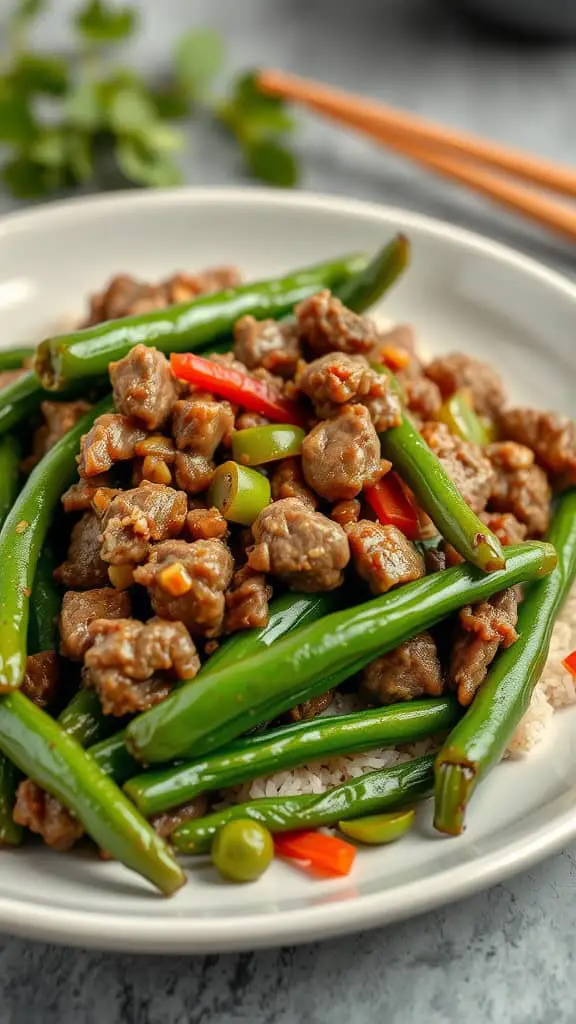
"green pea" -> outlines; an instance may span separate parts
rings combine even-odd
[[[224,878],[233,882],[246,882],[253,881],[260,877],[269,866],[274,856],[274,847],[271,834],[266,828],[257,822],[246,819],[237,819],[230,822],[222,827],[215,836],[211,850],[212,861],[217,869]]]

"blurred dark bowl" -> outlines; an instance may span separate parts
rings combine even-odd
[[[576,0],[452,0],[452,5],[483,20],[510,30],[532,36],[543,36],[549,39],[560,39],[568,37],[576,38]]]

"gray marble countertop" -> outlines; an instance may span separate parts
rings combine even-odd
[[[453,906],[386,929],[306,947],[207,958],[113,956],[0,937],[0,1024],[232,1024],[362,1024],[378,1020],[391,1024],[485,1024],[559,1024],[576,1020],[576,992],[574,985],[576,894],[575,849],[569,849],[510,882]],[[145,66],[161,66],[178,31],[195,24],[216,26],[227,39],[231,66],[277,65],[385,99],[438,119],[576,165],[575,109],[576,53],[570,46],[531,45],[494,37],[460,22],[440,0],[209,0],[142,0],[144,27],[133,56]],[[498,238],[570,273],[576,269],[573,250],[484,202],[407,166],[367,143],[310,119],[304,122],[299,144],[304,170],[303,186],[421,210]],[[191,131],[185,174],[192,185],[242,182],[233,149],[206,125]],[[70,0],[57,0],[38,28],[44,46],[61,46]],[[16,205],[6,196],[0,196],[2,213]]]

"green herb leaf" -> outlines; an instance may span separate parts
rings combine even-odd
[[[65,167],[67,162],[68,144],[67,134],[61,129],[55,128],[44,130],[36,142],[30,147],[29,156],[33,163],[46,167]]]
[[[180,84],[191,98],[196,98],[205,94],[209,85],[221,68],[224,58],[224,48],[219,34],[212,30],[206,29],[187,33],[181,37],[177,45],[174,58],[176,72]]]
[[[156,112],[152,103],[144,93],[131,86],[118,91],[111,100],[108,115],[109,124],[113,131],[120,135],[141,134],[153,125],[156,119]]]
[[[248,168],[253,176],[269,184],[281,187],[294,187],[298,180],[298,167],[295,157],[286,147],[275,141],[266,139],[245,145],[244,152]]]
[[[31,53],[24,53],[19,55],[9,74],[15,88],[27,93],[44,93],[56,96],[63,96],[68,89],[69,79],[68,65],[65,59],[54,56]]]
[[[93,153],[90,137],[84,134],[75,133],[69,136],[68,143],[67,163],[70,174],[76,183],[81,184],[91,180],[93,173]]]
[[[12,20],[13,24],[20,25],[30,22],[42,12],[46,5],[46,0],[17,0],[12,16]]]
[[[68,124],[72,127],[91,132],[98,130],[103,122],[103,109],[97,84],[89,80],[83,80],[67,96],[64,106],[64,116]]]
[[[191,103],[190,99],[181,85],[175,83],[151,91],[150,98],[156,109],[156,113],[161,119],[168,120],[175,120],[183,118],[189,115],[191,110]]]
[[[84,39],[90,43],[102,45],[117,43],[126,40],[136,29],[138,17],[136,8],[130,7],[121,8],[108,6],[101,0],[89,0],[79,12],[75,20],[76,27]]]
[[[120,170],[129,181],[146,186],[165,187],[180,183],[181,175],[177,167],[166,153],[151,150],[136,139],[126,138],[119,140],[115,148],[115,154]]]
[[[28,96],[23,92],[17,89],[7,78],[0,80],[0,142],[22,146],[26,146],[36,137],[38,129],[29,104]]]
[[[1,176],[4,183],[16,197],[24,199],[33,199],[43,197],[55,187],[53,175],[49,169],[34,162],[27,155],[19,155],[6,163],[2,169]]]

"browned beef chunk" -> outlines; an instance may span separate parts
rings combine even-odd
[[[297,378],[297,383],[301,390],[313,401],[317,415],[321,418],[326,418],[337,412],[340,405],[349,402],[360,402],[366,405],[377,430],[381,431],[398,425],[401,419],[400,404],[396,395],[392,392],[389,379],[386,375],[375,372],[361,356],[351,356],[344,353],[334,352],[321,357],[308,364],[303,366]]]
[[[113,565],[141,562],[146,558],[151,542],[164,540],[180,535],[184,526],[188,509],[186,493],[172,488],[144,481],[139,487],[119,494],[110,503],[102,519],[102,539],[101,556],[104,561]]]
[[[234,330],[234,355],[249,371],[262,367],[274,375],[290,380],[294,375],[298,361],[302,355],[296,325],[290,321],[280,323],[274,320],[259,321],[248,315],[241,318],[236,324]]]
[[[428,422],[423,425],[421,431],[422,436],[439,460],[469,506],[477,513],[485,508],[490,495],[495,475],[492,465],[480,446],[463,440],[451,433],[444,423]]]
[[[255,546],[248,554],[248,564],[257,572],[268,572],[283,579],[291,589],[306,592],[328,591],[339,586],[343,578],[342,571],[348,563],[350,555],[346,534],[339,525],[295,498],[287,498],[273,503],[262,510],[252,526]]]
[[[259,628],[267,625],[269,614],[268,602],[272,595],[272,588],[267,585],[265,575],[255,572],[248,566],[244,566],[234,573],[231,586],[225,596],[226,608],[224,623],[224,632],[232,633],[242,629]]]
[[[229,402],[214,401],[211,397],[199,394],[175,403],[173,417],[173,432],[177,448],[210,459],[224,438],[234,427],[234,414]]]
[[[512,513],[482,512],[480,518],[498,538],[504,546],[514,545],[522,542],[526,539],[527,531],[527,527],[524,522],[520,522]]]
[[[108,587],[81,592],[67,591],[63,598],[59,623],[62,655],[73,660],[81,660],[90,644],[89,624],[97,619],[125,619],[131,616],[131,605],[129,593]]]
[[[464,386],[471,392],[476,413],[493,418],[497,416],[505,404],[506,396],[501,378],[491,365],[461,353],[455,353],[434,359],[425,369],[426,376],[437,384],[445,399]]]
[[[286,458],[277,463],[272,470],[271,479],[271,490],[272,498],[276,501],[286,498],[297,498],[312,508],[316,507],[318,503],[316,496],[305,484],[300,458]]]
[[[327,420],[320,421],[305,438],[302,447],[302,467],[306,483],[328,501],[348,500],[354,498],[366,486],[375,484],[382,475],[379,439],[366,407],[362,405],[345,405],[339,413]]]
[[[65,512],[69,513],[89,511],[93,508],[92,504],[96,491],[101,490],[113,496],[119,492],[117,488],[112,487],[110,478],[107,473],[87,479],[81,479],[69,487],[62,496],[61,500]]]
[[[116,462],[129,460],[134,457],[136,444],[146,438],[146,433],[126,417],[118,414],[104,414],[96,419],[90,431],[82,437],[80,454],[78,460],[80,477],[92,477],[110,470]]]
[[[406,406],[419,422],[434,418],[442,404],[442,397],[438,386],[430,379],[420,374],[412,375],[401,372],[397,374],[397,378],[402,388]]]
[[[186,491],[190,495],[200,494],[210,486],[214,475],[215,467],[213,462],[204,456],[190,454],[186,452],[178,452],[175,458],[174,469],[175,481],[179,487]]]
[[[25,779],[19,784],[13,816],[15,822],[42,836],[45,843],[58,851],[67,851],[82,836],[84,828],[58,800],[39,787],[31,779]]]
[[[437,547],[426,549],[424,557],[425,561],[426,573],[429,574],[444,570],[447,566],[446,554],[442,544]]]
[[[334,505],[331,511],[330,516],[333,520],[343,527],[347,526],[358,521],[360,517],[361,509],[361,503],[357,500],[353,499],[351,500],[342,501]]]
[[[513,644],[517,638],[515,627],[517,620],[517,598],[514,588],[510,588],[488,599],[473,606],[466,606],[460,611],[458,631],[454,640],[448,678],[449,686],[457,692],[459,704],[466,706],[470,704],[486,676],[488,669],[500,646],[506,648]]]
[[[176,385],[167,359],[162,353],[153,348],[138,344],[121,360],[111,363],[109,367],[110,377],[113,388],[114,401],[117,412],[134,420],[147,429],[154,430],[162,426],[168,419],[176,398]]]
[[[353,312],[345,307],[340,300],[326,290],[304,300],[294,308],[300,337],[313,354],[319,356],[335,350],[352,354],[365,354],[370,352],[379,341],[379,332],[372,321]]]
[[[159,835],[164,838],[168,838],[175,829],[180,825],[195,818],[201,817],[206,813],[207,807],[207,799],[204,794],[200,794],[191,801],[178,807],[172,809],[166,812],[158,813],[150,818],[150,823]]]
[[[424,560],[415,547],[400,530],[393,526],[362,519],[347,528],[352,561],[359,576],[366,581],[374,594],[381,594],[400,584],[417,579],[425,575]]]
[[[381,705],[410,700],[427,695],[432,696],[439,696],[443,689],[442,673],[434,638],[427,632],[423,632],[406,641],[397,648],[371,662],[363,671],[361,679],[360,692],[371,704]]]
[[[374,361],[382,361],[390,365],[393,370],[398,371],[412,366],[414,372],[418,372],[421,364],[416,352],[416,346],[413,326],[409,324],[399,324],[389,329],[379,332],[376,344],[370,355],[370,359]],[[393,358],[399,352],[398,359]],[[405,357],[406,365],[402,365]],[[389,355],[390,359],[385,358]]]
[[[217,508],[212,507],[210,508],[196,508],[189,511],[186,520],[187,529],[193,540],[204,540],[214,538],[225,538],[228,532],[228,523],[221,513]]]
[[[495,471],[489,502],[491,509],[497,512],[510,513],[518,520],[525,525],[530,536],[541,536],[547,529],[550,516],[551,493],[546,474],[540,467],[534,464],[534,452],[524,445],[509,441],[492,443],[486,449]]]
[[[56,651],[48,650],[27,657],[25,673],[20,690],[35,704],[42,709],[49,707],[54,701],[58,694],[60,674],[60,668],[59,659]]]
[[[25,472],[30,472],[36,464],[89,410],[91,406],[83,400],[68,402],[59,402],[47,400],[41,403],[41,411],[45,421],[34,433],[31,455],[24,460],[23,467]]]
[[[188,301],[198,296],[236,287],[241,284],[242,278],[238,268],[225,265],[207,269],[195,274],[180,272],[163,282],[167,293],[168,305]]]
[[[331,689],[324,693],[310,699],[290,709],[288,713],[288,719],[295,722],[310,720],[319,715],[331,705],[335,691]]]
[[[87,325],[92,325],[108,320],[147,312],[192,299],[199,295],[233,287],[240,283],[240,276],[235,267],[218,267],[195,274],[178,273],[165,281],[154,285],[139,281],[126,274],[121,274],[112,278],[104,291],[91,296]]]
[[[101,560],[100,553],[102,539],[100,519],[92,512],[87,512],[82,517],[73,527],[66,561],[55,572],[55,578],[66,587],[81,589],[89,589],[101,586],[108,582],[108,566]]]
[[[500,420],[500,428],[501,436],[527,446],[533,450],[537,461],[552,477],[553,487],[560,489],[576,485],[576,425],[573,420],[559,413],[541,411],[528,408],[514,408],[503,413]]]
[[[184,623],[193,636],[217,636],[221,631],[225,608],[224,594],[230,583],[234,567],[232,557],[226,545],[218,538],[188,543],[184,541],[165,541],[155,546],[147,563],[135,570],[134,580],[148,588],[154,612],[163,618]]]
[[[194,643],[182,622],[154,618],[145,624],[134,619],[96,620],[89,625],[90,646],[85,655],[85,685],[97,691],[104,713],[118,716],[144,710],[163,700],[170,692],[175,680],[193,678],[201,667]]]
[[[265,417],[257,413],[241,411],[236,414],[235,421],[235,430],[242,430],[247,429],[267,425],[272,422]]]

